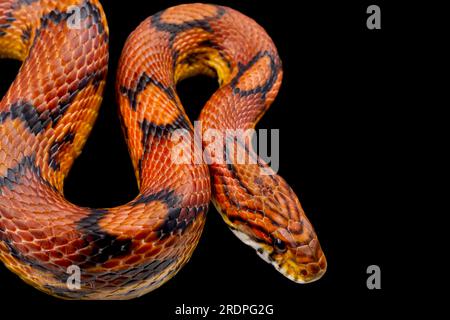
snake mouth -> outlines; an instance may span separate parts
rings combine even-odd
[[[275,263],[277,262],[272,263],[277,270],[286,277],[294,282],[302,284],[311,283],[318,280],[325,274],[327,267],[326,259],[324,255],[322,255],[318,262],[314,262],[300,265],[295,263],[290,260],[281,264]]]
[[[265,249],[262,246],[256,250],[257,254],[265,261],[269,263],[274,266],[276,270],[290,280],[300,284],[304,284],[311,283],[320,279],[325,273],[327,268],[327,264],[326,260],[325,255],[321,255],[317,262],[304,263],[300,263],[296,261],[295,257],[287,257],[283,255],[275,257],[269,253],[269,250]]]
[[[319,280],[325,273],[327,268],[327,264],[325,256],[320,248],[318,248],[318,252],[316,258],[310,262],[306,263],[304,262],[300,262],[298,257],[289,251],[282,254],[275,254],[272,247],[264,243],[259,242],[242,232],[236,229],[232,229],[233,233],[242,241],[246,244],[255,249],[258,256],[268,263],[274,266],[276,270],[289,279],[297,283],[302,284],[310,283]]]

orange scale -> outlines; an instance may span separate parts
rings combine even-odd
[[[160,246],[156,247],[155,247],[149,251],[144,255],[144,258],[152,257],[160,253],[162,249],[162,247]]]
[[[190,12],[191,19],[201,20],[215,17],[218,13],[217,7],[207,4],[190,4],[189,6],[191,7]],[[165,10],[161,17],[161,22],[166,23],[179,24],[184,23],[190,21],[186,21],[186,15],[182,14],[178,14],[179,7],[172,7]]]
[[[50,258],[54,260],[55,259],[59,259],[63,257],[63,254],[61,252],[54,250],[50,250],[52,251],[49,251]]]
[[[64,72],[66,75],[65,80],[70,83],[71,82],[75,79],[73,78],[72,80],[73,75],[76,71],[74,69],[75,65],[75,61],[70,60],[68,63],[64,63],[65,65]]]
[[[27,224],[29,229],[35,229],[42,228],[43,226],[43,224],[35,220],[27,220]]]
[[[169,236],[171,237],[167,237],[167,239],[168,240],[164,239],[163,244],[165,247],[171,247],[178,241],[179,241],[178,237],[174,236]]]
[[[35,252],[31,254],[33,257],[40,261],[48,262],[50,259],[48,253],[40,252]]]
[[[44,239],[48,238],[47,237],[47,234],[41,230],[31,230],[29,231],[34,238],[39,240]]]
[[[86,61],[84,56],[81,56],[79,60],[78,60],[76,64],[76,68],[79,70],[80,74],[86,74],[87,67],[86,65]]]
[[[102,267],[107,268],[107,269],[114,268],[120,265],[121,265],[121,260],[116,259],[112,259],[102,264]]]
[[[55,87],[57,87],[57,96],[61,97],[66,94],[68,90],[68,86],[66,83],[66,79],[65,77],[61,77],[57,79],[55,83]]]
[[[16,226],[17,227],[21,230],[25,231],[28,230],[29,230],[29,225],[28,227],[27,221],[16,220],[15,222]]]
[[[70,245],[65,245],[67,246],[59,247],[58,250],[65,256],[75,253],[79,249]]]
[[[14,232],[9,232],[8,235],[9,239],[14,242],[22,242],[23,239],[22,239],[20,235]]]
[[[82,34],[80,40],[81,42],[86,44],[89,43],[90,43],[90,34],[86,32]],[[92,50],[91,49],[90,47],[88,51]]]
[[[68,249],[67,244],[63,244],[65,245],[56,246],[55,249],[56,250],[60,251],[61,253],[65,255],[65,254],[72,253],[75,251],[73,250],[69,250],[69,247]]]
[[[85,246],[86,242],[85,240],[81,239],[77,239],[73,241],[68,245],[70,245],[77,248],[81,248]]]
[[[134,251],[137,254],[145,254],[147,252],[151,251],[153,249],[153,245],[151,243],[147,243],[143,245],[142,245]]]
[[[29,232],[22,231],[20,230],[18,231],[17,232],[17,233],[24,241],[31,242],[35,239],[34,238]]]
[[[288,230],[294,233],[298,233],[301,232],[302,228],[302,224],[300,222],[292,220],[289,220],[288,225]]]
[[[142,260],[142,256],[140,255],[134,255],[124,261],[124,264],[131,265],[135,264],[141,260]]]
[[[73,265],[73,262],[67,259],[61,259],[57,260],[51,261],[55,264],[61,267],[67,268],[72,265]]]
[[[83,47],[81,46],[76,46],[73,52],[71,59],[75,60],[76,62],[78,56],[79,58],[83,53]]]
[[[89,256],[92,251],[93,250],[89,247],[85,247],[76,251],[77,253],[77,254],[85,256]]]
[[[264,239],[264,241],[269,242],[272,240],[263,232],[258,229],[255,229],[250,227],[253,233],[256,237],[260,239]]]
[[[86,59],[87,64],[91,65],[95,62],[95,58],[96,58],[94,53],[92,52],[90,53],[89,53]]]
[[[73,262],[76,262],[81,263],[86,261],[87,259],[87,257],[83,255],[77,254],[74,254],[66,256],[66,258]]]

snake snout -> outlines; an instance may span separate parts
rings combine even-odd
[[[326,271],[327,267],[327,262],[324,254],[323,254],[320,249],[320,254],[316,256],[316,261],[305,264],[300,270],[299,272],[300,274],[298,278],[302,280],[300,282],[304,283],[308,283],[313,282],[319,279],[323,276]]]
[[[320,279],[326,271],[327,267],[327,261],[318,241],[317,240],[313,240],[308,244],[300,246],[292,250],[288,250],[283,256],[278,256],[274,261],[275,267],[285,276],[291,280],[298,283],[309,283]]]
[[[299,272],[303,283],[313,282],[321,278],[326,271],[327,267],[327,262],[325,256],[317,239],[313,239],[308,245],[302,247],[306,249],[307,254],[305,255],[300,249],[302,248],[297,248],[297,257],[301,260],[307,258],[309,261],[302,265]]]

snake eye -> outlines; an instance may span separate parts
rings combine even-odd
[[[273,241],[274,249],[275,247],[276,252],[280,253],[284,253],[287,250],[286,245],[281,239],[277,238],[276,237]]]

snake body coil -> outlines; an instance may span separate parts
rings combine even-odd
[[[139,186],[139,195],[129,203],[115,208],[95,209],[80,207],[68,202],[63,195],[63,183],[75,158],[79,155],[97,116],[106,79],[108,59],[108,26],[100,3],[95,0],[0,0],[0,56],[22,60],[23,64],[15,80],[0,103],[0,260],[27,283],[49,294],[66,299],[130,299],[156,289],[177,273],[189,259],[199,240],[211,198],[225,221],[235,233],[287,277],[298,282],[308,282],[319,278],[326,270],[326,262],[315,233],[292,189],[261,160],[251,164],[213,162],[208,166],[204,163],[175,163],[172,154],[174,149],[187,151],[192,149],[188,139],[175,142],[171,137],[176,130],[184,129],[192,139],[194,131],[175,90],[178,81],[199,74],[217,76],[220,86],[202,110],[200,117],[203,135],[211,129],[221,132],[231,129],[251,129],[269,107],[278,92],[282,76],[281,62],[273,42],[261,27],[249,18],[229,8],[214,5],[194,4],[172,7],[145,20],[130,36],[122,53],[117,74],[116,90],[124,133]],[[75,290],[67,286],[67,268],[77,266],[81,271],[81,287]],[[249,144],[237,146],[251,157],[257,157]],[[72,23],[74,8],[78,8],[78,25]]]

